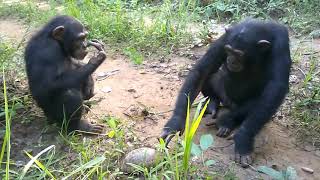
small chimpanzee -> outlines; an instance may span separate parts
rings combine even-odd
[[[49,22],[37,33],[29,41],[25,51],[25,58],[27,75],[31,93],[37,104],[41,107],[49,121],[56,122],[60,125],[66,125],[68,132],[79,130],[99,133],[103,131],[104,126],[99,124],[92,124],[89,122],[81,119],[83,110],[83,100],[87,100],[93,96],[94,81],[91,75],[106,58],[106,54],[103,48],[103,44],[96,40],[91,42],[86,40],[88,33],[80,22],[73,18],[68,16],[56,16]],[[96,57],[92,57],[86,65],[81,65],[72,59],[82,60],[87,54],[86,48],[91,45],[100,51]]]
[[[181,89],[177,100],[175,109],[171,118],[164,127],[161,138],[165,139],[168,145],[171,139],[169,135],[177,131],[183,132],[185,123],[187,104],[187,95],[189,95],[191,104],[201,91],[204,96],[208,96],[211,100],[207,110],[214,115],[220,103],[228,107],[229,112],[218,118],[216,123],[218,127],[217,136],[224,137],[228,136],[236,127],[241,126],[233,137],[235,144],[235,153],[234,159],[244,167],[248,166],[253,160],[251,155],[253,150],[254,137],[271,118],[281,104],[286,95],[289,86],[288,82],[291,64],[291,60],[289,48],[289,40],[287,28],[274,22],[249,19],[237,24],[226,30],[225,34],[215,41],[189,74]]]

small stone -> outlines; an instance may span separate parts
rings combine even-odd
[[[290,75],[289,80],[290,83],[294,83],[298,82],[298,77],[295,75]]]
[[[304,150],[310,152],[315,150],[315,147],[311,145],[306,145],[304,148]]]
[[[147,72],[143,70],[139,71],[140,74],[147,74]]]
[[[103,87],[101,91],[105,93],[108,93],[112,91],[112,88],[110,87]]]
[[[133,147],[134,146],[131,142],[127,142],[128,147]]]
[[[315,151],[315,155],[319,157],[320,157],[320,150],[316,150],[318,151]]]
[[[301,169],[306,172],[312,174],[314,173],[314,170],[310,168],[306,167],[302,167]]]
[[[15,162],[15,164],[17,167],[21,167],[24,166],[25,162],[21,161],[19,161],[19,160]]]
[[[136,90],[132,88],[127,90],[129,91],[127,92],[136,93]]]
[[[126,164],[128,163],[131,163],[140,166],[147,167],[147,168],[152,166],[155,164],[156,160],[156,150],[151,148],[146,147],[142,147],[134,150],[128,153],[124,159],[123,162],[122,170],[129,173],[130,173],[136,170],[130,165]]]
[[[198,47],[201,47],[205,45],[202,43],[197,44]]]

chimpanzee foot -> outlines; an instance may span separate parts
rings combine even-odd
[[[253,163],[253,153],[251,153],[247,155],[242,155],[236,152],[235,153],[232,159],[232,160],[239,164],[241,167],[246,168]]]
[[[205,114],[210,114],[212,118],[215,118],[217,113],[218,107],[216,102],[209,102],[209,105],[208,103],[207,107],[205,111]],[[202,109],[204,106],[203,104]]]
[[[219,137],[223,137],[224,138],[230,135],[232,130],[229,128],[225,127],[221,127],[217,130],[219,131],[215,134]]]
[[[216,119],[214,119],[216,116],[216,110],[213,110],[215,111],[211,111],[211,112],[207,114],[211,114],[211,118],[210,118],[209,122],[208,122],[204,125],[209,126],[215,126],[216,124]]]
[[[97,124],[89,122],[85,120],[81,120],[79,126],[79,130],[87,132],[98,133],[98,134],[102,133],[105,127],[105,126],[101,124]]]

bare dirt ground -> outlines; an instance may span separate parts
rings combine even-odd
[[[165,123],[171,115],[171,111],[174,107],[175,100],[187,70],[195,60],[177,55],[170,55],[169,58],[163,59],[159,57],[146,62],[140,66],[135,65],[122,55],[120,54],[107,57],[109,58],[96,70],[95,77],[98,77],[101,73],[110,72],[116,70],[114,74],[102,80],[96,80],[96,96],[92,98],[99,101],[92,109],[88,116],[93,120],[104,115],[109,114],[133,123],[135,132],[139,135],[139,139],[146,145],[154,145]],[[298,173],[299,179],[320,179],[320,152],[311,146],[311,148],[306,148],[296,145],[295,137],[290,129],[279,122],[284,119],[289,120],[279,112],[272,122],[268,124],[256,139],[256,146],[255,150],[256,158],[253,168],[262,165],[270,166],[274,165],[280,169],[284,169],[288,166],[294,167]],[[45,127],[44,118],[39,118],[28,124],[22,124],[13,122],[12,145],[13,158],[18,161],[23,155],[22,150],[38,148],[43,141],[59,144],[55,139],[56,133],[48,132]],[[215,137],[215,145],[204,155],[219,162],[213,169],[223,171],[229,168],[232,162],[229,158],[232,154],[233,149],[232,142],[221,138]],[[0,22],[0,35],[20,42],[27,28],[16,20],[1,19]],[[255,179],[259,178],[268,179],[267,177],[258,173],[252,168],[244,169],[238,166],[234,166],[235,172],[240,179]],[[205,126],[203,122],[198,131],[197,135],[205,134],[209,133],[215,136],[216,128]],[[206,47],[191,50],[196,57],[200,57],[205,52]],[[308,167],[314,170],[314,174],[309,174],[301,170],[301,167]],[[208,121],[208,116],[203,121]]]

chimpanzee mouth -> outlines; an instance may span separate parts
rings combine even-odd
[[[87,50],[81,50],[83,51],[74,54],[73,57],[78,60],[82,60],[87,56],[88,52]]]

